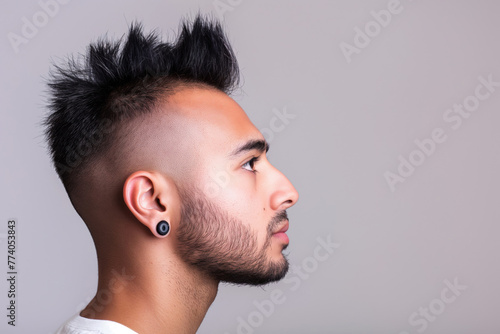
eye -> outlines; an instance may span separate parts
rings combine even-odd
[[[259,157],[253,157],[253,158],[249,160],[249,161],[244,164],[243,164],[242,168],[246,169],[247,170],[255,173],[258,171],[254,169],[255,162],[256,163],[259,159]]]

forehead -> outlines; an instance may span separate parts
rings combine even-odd
[[[188,141],[193,145],[198,145],[206,149],[210,147],[214,150],[221,150],[228,151],[249,139],[264,139],[259,130],[255,127],[241,107],[231,98],[226,94],[215,89],[193,88],[185,88],[176,93],[168,98],[168,113],[171,114],[171,120],[184,134],[189,135]]]

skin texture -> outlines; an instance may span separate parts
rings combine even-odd
[[[83,174],[85,179],[72,196],[73,204],[86,223],[95,242],[99,268],[99,282],[96,296],[81,313],[83,317],[116,321],[140,333],[195,333],[216,296],[220,281],[238,277],[238,283],[260,284],[279,279],[286,273],[287,263],[282,252],[288,241],[274,234],[288,223],[285,210],[295,204],[298,199],[298,193],[288,179],[268,162],[263,151],[256,149],[243,151],[236,155],[231,154],[239,147],[251,140],[265,140],[235,100],[215,89],[196,87],[186,87],[158,102],[155,111],[120,128],[113,148],[89,165]],[[165,237],[158,235],[155,225],[162,220],[170,222],[171,232]],[[254,273],[253,282],[240,281]],[[257,156],[258,161],[253,164],[247,162]]]

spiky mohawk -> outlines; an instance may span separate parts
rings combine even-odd
[[[44,121],[46,135],[55,168],[68,193],[74,184],[77,172],[106,147],[114,133],[113,129],[122,122],[152,111],[159,97],[174,91],[178,86],[199,84],[212,87],[229,94],[239,82],[239,69],[234,53],[219,23],[197,15],[193,23],[182,20],[181,30],[174,43],[163,42],[157,32],[144,34],[141,24],[135,23],[131,25],[127,37],[116,41],[102,39],[88,46],[87,54],[77,59],[70,58],[66,66],[55,66],[48,83],[50,93],[49,108],[50,112]]]

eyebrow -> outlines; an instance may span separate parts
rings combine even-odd
[[[270,147],[269,143],[267,141],[258,139],[254,139],[246,142],[237,147],[237,148],[230,153],[229,157],[234,157],[248,151],[255,150],[259,151],[261,153],[267,153]]]

